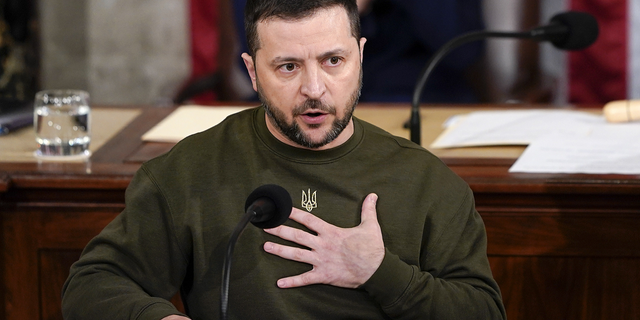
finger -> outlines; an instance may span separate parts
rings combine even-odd
[[[312,252],[309,250],[287,246],[271,242],[266,242],[263,246],[264,250],[268,253],[278,256],[285,259],[290,260],[311,264],[312,256]]]
[[[378,223],[377,216],[376,203],[377,205],[378,196],[374,193],[372,193],[367,196],[363,202],[362,210],[361,215],[361,225],[369,222],[373,222]]]
[[[269,229],[264,229],[264,231],[268,233],[281,238],[285,240],[291,241],[304,246],[311,248],[313,248],[315,243],[315,236],[309,233],[299,229],[286,226],[280,226],[275,228]]]
[[[331,225],[319,218],[305,211],[295,208],[294,207],[289,218],[305,226],[311,230],[319,234],[327,228],[331,226]]]
[[[296,276],[282,278],[277,281],[277,286],[280,288],[291,288],[323,283],[321,277],[313,270],[312,270]]]

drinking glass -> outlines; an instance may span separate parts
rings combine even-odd
[[[37,93],[35,97],[34,108],[34,126],[36,135],[37,149],[35,153],[36,157],[65,159],[72,158],[84,158],[90,156],[89,146],[91,139],[91,116],[89,100],[89,95],[86,91],[78,90],[45,90]]]

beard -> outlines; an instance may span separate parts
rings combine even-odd
[[[341,118],[337,117],[337,110],[335,106],[325,104],[321,101],[316,99],[306,99],[303,104],[294,107],[292,114],[293,119],[291,123],[287,122],[285,114],[268,99],[263,93],[258,79],[256,79],[258,96],[264,107],[267,115],[273,125],[284,135],[297,144],[310,149],[316,149],[324,146],[335,140],[343,131],[349,123],[359,99],[362,86],[362,69],[360,69],[359,82],[357,87],[351,95],[349,99],[345,104],[345,115]],[[303,131],[295,120],[295,117],[303,114],[310,109],[320,110],[329,114],[336,116],[329,130],[325,133],[324,137],[318,141],[312,141],[308,134]],[[311,128],[316,128],[321,125],[310,125]]]

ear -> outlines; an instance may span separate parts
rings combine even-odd
[[[360,43],[360,52],[361,64],[363,60],[363,58],[364,46],[367,40],[366,38],[362,37],[361,36]]]
[[[256,72],[254,62],[252,57],[247,53],[242,53],[242,55],[241,56],[247,69],[249,75],[251,80],[254,91],[258,92],[257,91]]]

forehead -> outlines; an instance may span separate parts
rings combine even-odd
[[[346,10],[340,6],[334,6],[332,7],[318,10],[312,15],[301,19],[289,20],[274,17],[263,20],[258,23],[257,28],[260,45],[258,52],[263,51],[284,51],[300,49],[312,49],[316,46],[325,46],[329,45],[337,46],[350,44],[350,41],[356,40],[353,44],[357,44],[357,39],[352,36],[350,22]]]

